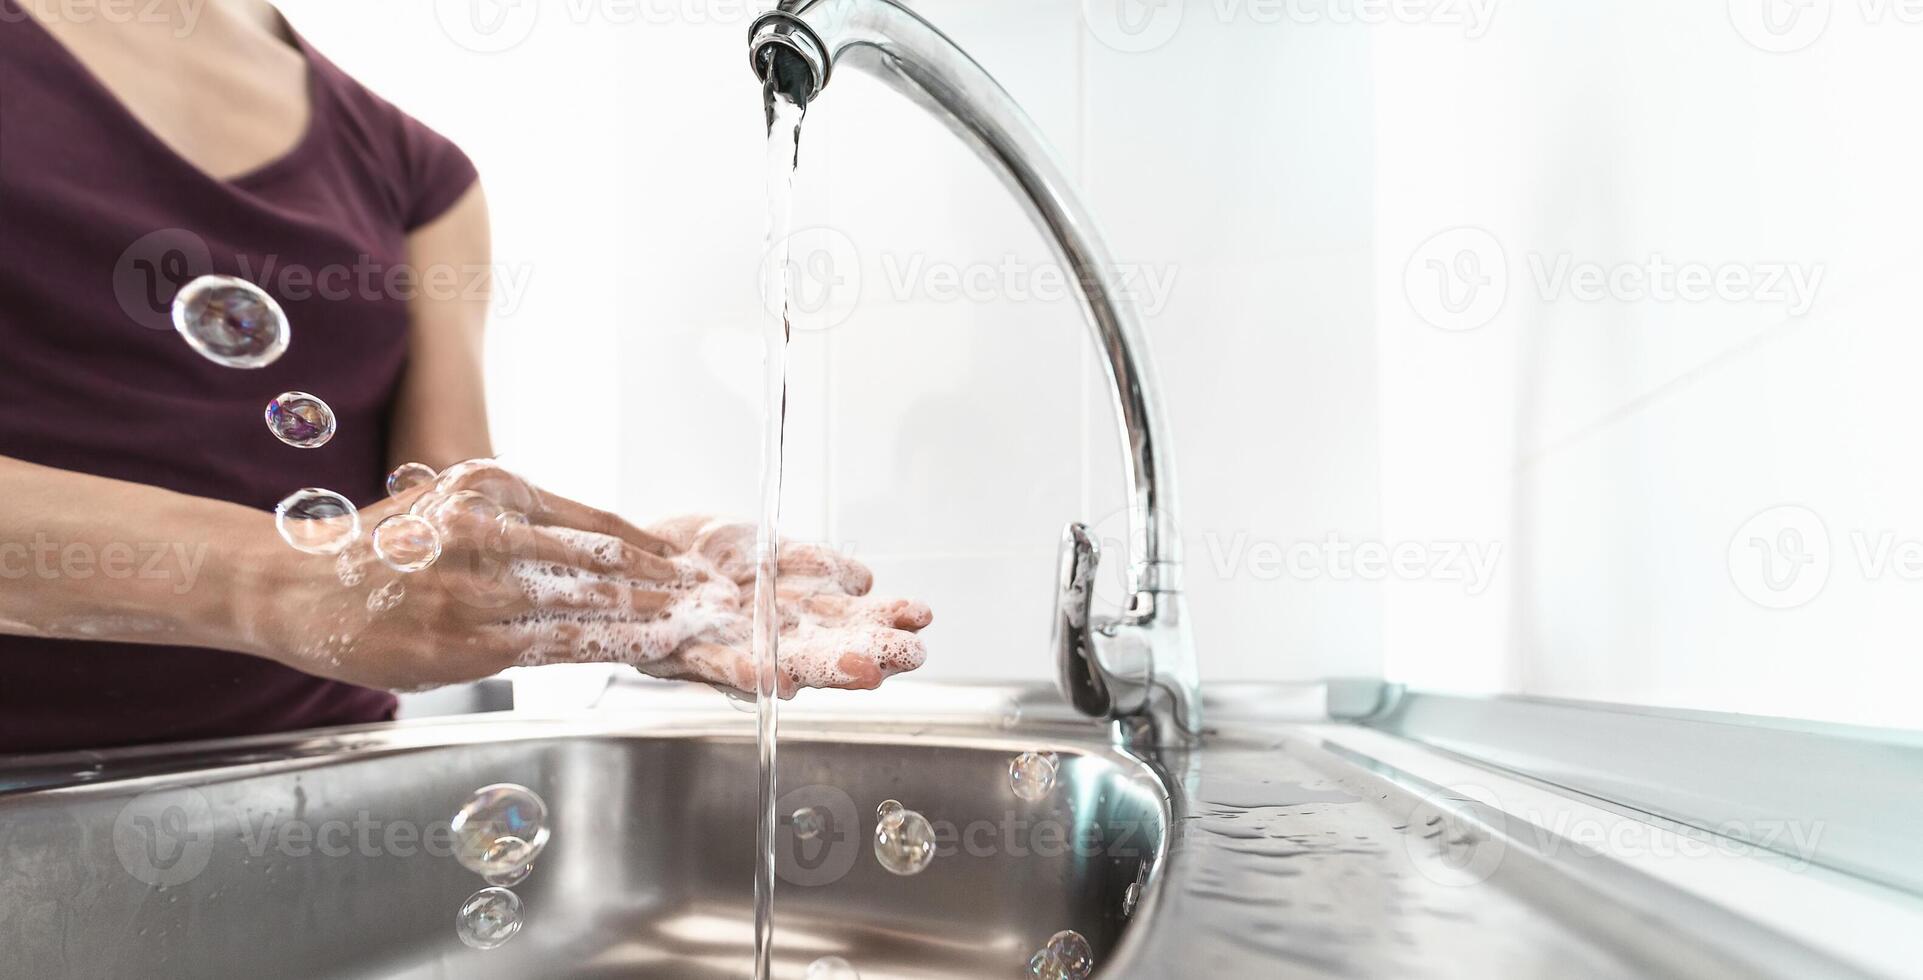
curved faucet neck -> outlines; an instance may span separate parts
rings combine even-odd
[[[1078,289],[1105,367],[1123,437],[1128,498],[1129,607],[1116,616],[1096,617],[1086,608],[1087,589],[1075,593],[1067,582],[1058,598],[1057,645],[1065,693],[1083,711],[1105,718],[1146,718],[1162,740],[1181,741],[1200,733],[1199,694],[1181,584],[1173,472],[1144,331],[1094,222],[1032,121],[984,69],[932,25],[895,0],[786,0],[751,26],[750,55],[759,73],[770,46],[792,54],[813,71],[812,100],[844,66],[861,68],[940,117],[1008,183],[1054,247]],[[1091,573],[1099,554],[1091,547],[1077,557],[1065,538],[1064,561],[1083,561]]]

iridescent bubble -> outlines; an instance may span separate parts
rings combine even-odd
[[[258,369],[274,363],[286,350],[292,334],[281,306],[267,293],[251,282],[231,277],[210,275],[195,279],[179,290],[173,302],[172,319],[176,330],[194,350],[211,361],[231,368]]]
[[[413,514],[397,514],[386,519],[376,526],[373,535],[374,551],[384,564],[398,572],[415,573],[430,567],[441,555],[442,544],[439,532],[426,520]]]
[[[932,827],[922,815],[912,810],[902,809],[884,816],[877,828],[874,841],[874,852],[879,863],[891,873],[903,876],[915,875],[926,869],[935,856],[936,843]]]
[[[848,961],[840,957],[826,956],[816,960],[809,965],[804,976],[804,980],[860,980],[858,973]]]
[[[331,440],[336,431],[336,419],[330,407],[321,399],[305,392],[289,391],[278,396],[266,406],[265,419],[268,427],[277,439],[290,446],[305,449],[319,448]]]
[[[545,846],[549,836],[547,807],[539,796],[524,786],[503,783],[482,787],[455,816],[450,826],[455,839],[455,856],[464,867],[481,875],[504,874],[531,863]]]
[[[892,818],[897,817],[905,811],[904,806],[898,801],[890,799],[884,801],[877,806],[877,817],[881,822],[886,823]]]
[[[378,614],[390,611],[399,605],[405,596],[405,587],[398,579],[387,583],[369,593],[366,602],[366,608],[370,613]]]
[[[791,823],[795,836],[801,840],[812,840],[820,836],[825,828],[826,821],[824,816],[818,809],[811,807],[804,807],[795,811],[791,817]]]
[[[390,496],[399,496],[411,489],[431,483],[437,479],[438,474],[433,468],[419,462],[408,462],[398,466],[386,479],[386,489]]]
[[[1037,802],[1047,797],[1054,787],[1057,774],[1057,766],[1053,757],[1033,752],[1025,752],[1010,761],[1008,771],[1011,788],[1017,797],[1030,802]]]
[[[1092,974],[1094,965],[1092,949],[1085,937],[1074,931],[1069,930],[1056,933],[1029,962],[1029,975],[1044,980],[1086,980]]]
[[[475,949],[488,950],[501,946],[518,934],[522,925],[522,903],[515,893],[503,887],[488,887],[474,893],[462,904],[457,917],[457,934],[463,943]]]
[[[305,553],[324,555],[337,555],[359,536],[361,529],[358,511],[351,502],[341,495],[325,489],[307,488],[294,492],[276,506],[276,526],[281,536],[289,545]]]
[[[512,888],[525,881],[529,875],[535,873],[535,865],[522,865],[512,870],[505,870],[499,874],[483,874],[482,878],[497,888]],[[503,842],[494,842],[497,848],[501,846]],[[502,840],[515,840],[515,838],[502,838]]]

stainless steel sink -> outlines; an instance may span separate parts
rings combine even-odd
[[[843,955],[869,980],[1019,977],[1031,952],[1059,929],[1077,929],[1093,943],[1101,980],[1224,977],[1850,978],[1879,975],[1827,938],[1780,931],[1559,832],[1430,781],[1460,763],[1367,727],[1328,723],[1338,692],[1318,687],[1218,688],[1204,742],[1136,758],[1046,690],[898,682],[882,693],[821,702],[783,715],[781,813],[812,805],[827,813],[825,833],[811,842],[780,832],[775,975],[798,979],[818,956]],[[703,690],[640,684],[579,721],[496,719],[401,725],[78,756],[0,759],[0,978],[399,978],[748,977],[751,965],[752,823],[756,785],[751,719]],[[469,950],[454,933],[457,906],[484,883],[446,854],[447,821],[474,788],[504,780],[535,787],[552,808],[554,835],[531,878],[516,888],[526,907],[523,933],[495,951]],[[945,846],[919,877],[896,877],[877,865],[869,838],[881,800],[897,799],[933,820]],[[1025,749],[1061,754],[1061,781],[1040,804],[1018,800],[1007,785],[1007,761]],[[1847,888],[1812,869],[1789,874],[1798,890]],[[1498,771],[1474,770],[1472,783],[1524,794]]]
[[[348,732],[321,739],[264,739],[179,751],[119,753],[100,772],[72,757],[0,775],[0,858],[0,974],[9,977],[745,977],[751,963],[751,887],[756,768],[745,716],[721,714],[631,725],[488,722]],[[784,831],[778,891],[777,976],[800,977],[813,959],[834,953],[857,963],[864,979],[1016,976],[1050,933],[1075,928],[1105,957],[1125,930],[1124,894],[1164,848],[1168,819],[1162,787],[1149,767],[1090,738],[1078,741],[856,723],[826,727],[791,724],[781,745],[782,813],[810,804],[828,815],[827,831],[810,842]],[[448,820],[475,787],[507,780],[541,792],[553,812],[553,840],[524,884],[525,928],[510,944],[484,952],[456,940],[455,911],[483,882],[446,854]],[[933,865],[916,877],[897,877],[877,865],[871,842],[877,803],[893,798],[928,816],[944,843]],[[1020,801],[1008,788],[1008,760],[1028,748],[1061,753],[1060,783],[1042,803]]]

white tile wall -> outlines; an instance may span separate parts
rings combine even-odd
[[[1508,545],[1503,586],[1474,602],[1391,594],[1387,646],[1389,673],[1418,684],[1918,727],[1917,584],[1876,557],[1875,543],[1917,540],[1919,472],[1908,446],[1917,360],[1908,289],[1916,264],[1923,129],[1896,96],[1919,81],[1915,25],[1867,22],[1871,5],[1818,5],[1806,13],[1831,20],[1807,50],[1769,54],[1748,43],[1738,25],[1761,4],[1648,4],[1505,6],[1495,30],[1479,41],[1433,32],[1384,32],[1377,47],[1378,293],[1381,317],[1385,520],[1392,535],[1479,535]],[[1541,286],[1538,273],[1563,257],[1613,268],[1646,264],[1650,257],[1751,271],[1784,264],[1823,276],[1811,308],[1741,296],[1696,302],[1620,294],[1594,301]],[[1430,234],[1463,224],[1487,230],[1506,254],[1507,304],[1484,326],[1452,333],[1425,323],[1404,289],[1406,267]],[[1763,544],[1785,572],[1790,551],[1830,554],[1781,592],[1763,584]]]

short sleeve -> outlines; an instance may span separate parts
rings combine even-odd
[[[401,138],[404,172],[402,181],[405,197],[404,230],[411,232],[438,219],[463,198],[478,180],[478,173],[470,158],[452,141],[410,116],[401,114]]]

